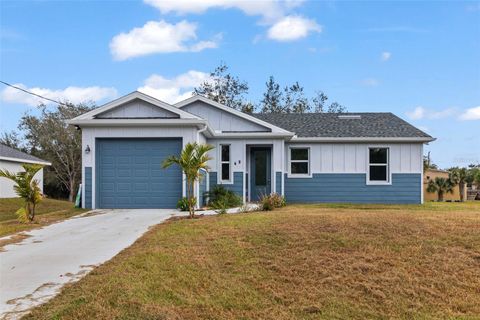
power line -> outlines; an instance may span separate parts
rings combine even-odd
[[[27,90],[0,80],[0,83],[4,83],[3,84],[21,91],[31,95],[33,95],[42,99],[44,99],[55,103],[61,105],[66,105],[66,104],[40,95],[29,91]]]

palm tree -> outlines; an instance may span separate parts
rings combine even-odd
[[[0,177],[4,177],[10,179],[15,183],[14,188],[15,193],[24,200],[25,204],[22,208],[18,209],[16,213],[20,221],[24,222],[28,221],[32,222],[35,217],[35,212],[36,206],[42,199],[38,180],[34,179],[36,173],[44,167],[42,165],[34,164],[22,164],[24,171],[16,173],[10,172],[6,170],[0,170]]]
[[[187,195],[190,219],[194,217],[195,206],[197,200],[194,196],[194,186],[195,182],[200,180],[202,176],[199,169],[203,169],[208,172],[209,168],[207,162],[212,159],[207,153],[214,148],[212,145],[206,144],[198,144],[195,142],[186,144],[184,148],[179,156],[170,156],[162,162],[162,168],[167,168],[174,164],[179,166],[185,174],[187,187]]]
[[[467,169],[465,168],[461,168],[456,167],[449,169],[450,175],[449,173],[450,179],[454,184],[458,184],[459,188],[460,196],[460,201],[463,202],[464,200],[465,187],[467,182],[469,179],[469,173]]]
[[[438,197],[438,201],[441,202],[444,200],[444,194],[447,193],[453,193],[453,188],[455,184],[448,178],[438,177],[437,177],[433,180],[429,180],[428,182],[427,191],[430,192],[437,192]]]

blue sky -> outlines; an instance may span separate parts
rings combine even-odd
[[[273,75],[282,86],[299,81],[310,96],[317,90],[322,90],[351,111],[391,111],[439,139],[424,149],[431,152],[432,159],[442,167],[480,162],[480,2],[445,1],[357,2],[258,1],[214,0],[195,2],[182,0],[170,1],[2,1],[0,7],[0,79],[55,99],[95,100],[98,105],[139,88],[171,103],[188,95],[194,85],[205,79],[207,73],[224,60],[230,67],[230,71],[250,84],[249,100],[260,101],[268,76]],[[16,129],[21,115],[30,110],[35,112],[36,99],[2,86],[0,90],[0,132]]]

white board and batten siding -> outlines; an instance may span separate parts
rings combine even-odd
[[[422,160],[423,156],[423,144],[419,143],[407,143],[409,144],[395,143],[370,144],[362,143],[340,143],[336,144],[318,143],[288,143],[285,149],[286,153],[285,155],[288,160],[289,147],[310,147],[310,163],[311,173],[366,173],[368,168],[368,149],[371,147],[389,147],[390,173],[422,173],[423,169]],[[288,172],[288,161],[285,161],[285,172]]]
[[[13,188],[15,184],[14,182],[6,178],[0,177],[0,198],[11,198],[18,197]],[[4,160],[0,160],[0,169],[7,170],[11,172],[16,173],[24,171],[22,167],[22,163],[20,162],[8,161]],[[43,193],[43,168],[36,173],[34,177],[39,182],[39,186],[42,193]]]
[[[201,101],[196,101],[182,108],[182,110],[193,114],[203,119],[207,119],[209,124],[215,131],[234,132],[270,132],[271,130],[265,127],[242,118],[230,113],[211,106]]]
[[[180,118],[177,114],[164,109],[158,107],[145,101],[138,99],[133,100],[133,101],[126,103],[121,107],[115,108],[111,110],[106,111],[98,115],[97,118],[105,119],[120,118]]]

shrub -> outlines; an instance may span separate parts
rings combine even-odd
[[[177,203],[177,208],[182,211],[189,211],[189,199],[186,197],[182,197]],[[193,208],[195,206],[197,201],[195,197],[193,197],[192,201],[193,205],[192,203]]]
[[[273,193],[271,194],[262,196],[261,200],[260,201],[260,206],[261,210],[266,211],[271,211],[275,209],[275,208],[279,208],[285,206],[286,204],[285,198],[277,193]]]
[[[237,207],[243,204],[242,198],[237,195],[232,191],[227,189],[221,185],[216,185],[208,192],[206,194],[209,199],[209,204],[212,208],[217,209]]]

